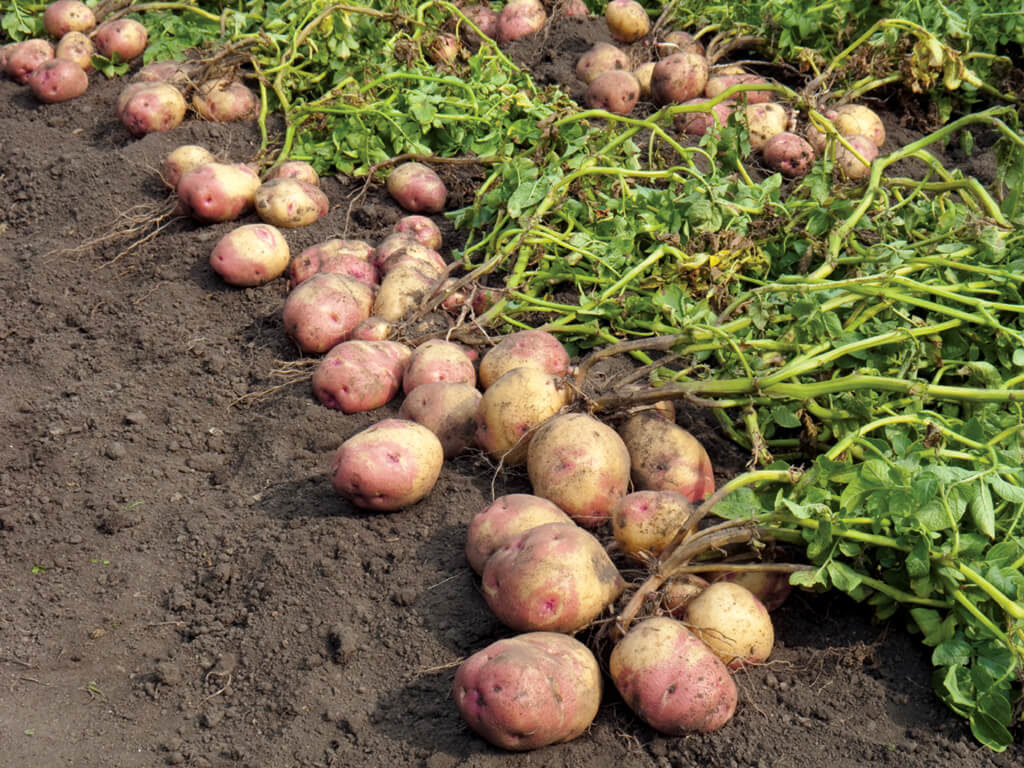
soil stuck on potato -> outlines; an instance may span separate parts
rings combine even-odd
[[[131,140],[112,110],[122,83],[93,75],[86,95],[72,102],[41,107],[25,87],[0,79],[0,207],[2,459],[0,463],[0,727],[4,766],[205,767],[409,766],[499,768],[510,766],[764,766],[802,768],[873,766],[986,768],[1024,763],[1019,743],[999,756],[985,751],[931,691],[928,651],[896,621],[877,627],[864,609],[838,596],[797,593],[775,614],[777,645],[770,664],[738,674],[739,710],[728,726],[708,736],[662,737],[638,722],[609,686],[593,728],[573,742],[518,756],[489,747],[462,723],[450,694],[456,662],[510,633],[489,613],[463,553],[468,522],[495,494],[527,491],[524,473],[506,471],[494,479],[492,464],[476,453],[448,462],[432,495],[404,513],[367,515],[336,498],[326,475],[339,442],[398,408],[349,416],[320,406],[305,382],[250,401],[246,395],[281,383],[270,374],[280,361],[300,359],[280,324],[285,280],[250,289],[227,288],[208,267],[209,251],[231,225],[176,221],[136,249],[122,254],[124,243],[98,242],[114,222],[151,216],[167,199],[156,169],[173,146],[196,142],[235,162],[252,158],[259,141],[253,125],[186,122],[172,132]],[[332,211],[313,226],[286,234],[293,254],[332,236],[379,240],[402,215],[382,187],[370,187],[344,232],[348,197],[363,186],[326,179]],[[508,46],[516,60],[581,97],[574,58],[609,34],[601,18],[559,21],[539,38]],[[701,413],[684,411],[679,422],[704,440],[721,473],[737,472],[745,461]],[[480,182],[472,168],[445,168],[445,183],[462,198]],[[985,179],[992,157],[980,151],[963,170]],[[889,140],[906,141],[907,131],[889,119]],[[458,238],[441,218],[447,247]]]

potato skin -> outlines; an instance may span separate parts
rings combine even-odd
[[[303,251],[293,259],[288,268],[291,289],[295,287],[313,275],[320,272],[331,272],[347,275],[370,285],[379,285],[379,272],[372,262],[373,249],[366,241],[334,238],[312,246]]]
[[[104,57],[111,58],[114,53],[118,54],[122,60],[130,60],[141,54],[145,50],[148,40],[148,33],[145,27],[139,22],[132,19],[123,18],[101,24],[96,30],[93,36],[94,43],[98,52]]]
[[[412,420],[425,426],[437,435],[441,442],[446,460],[455,457],[473,445],[476,426],[475,416],[482,394],[468,383],[435,381],[417,386],[404,400],[399,410],[399,417]]]
[[[268,181],[277,178],[294,178],[316,186],[319,185],[320,179],[319,175],[310,163],[305,161],[297,160],[288,160],[272,168],[265,176],[264,181]]]
[[[613,649],[609,661],[609,673],[616,687],[630,708],[654,729],[669,735],[681,735],[691,732],[711,732],[725,724],[734,714],[737,703],[737,689],[725,665],[680,621],[666,617],[654,617],[635,624]]]
[[[326,352],[337,344],[347,339],[354,328],[369,316],[373,298],[373,288],[349,276],[332,273],[318,273],[292,290],[286,298],[282,312],[284,329],[303,352],[318,354]]]
[[[218,79],[204,84],[197,88],[192,98],[192,106],[201,118],[213,122],[228,122],[255,118],[259,112],[260,106],[259,97],[239,80]]]
[[[403,344],[391,341],[372,341],[348,340],[335,345],[320,362],[313,375],[312,388],[317,399],[327,407],[349,413],[368,411],[382,406],[391,401],[398,393],[402,376],[411,355],[411,350]]]
[[[507,372],[485,390],[477,411],[476,441],[479,446],[494,458],[509,466],[526,462],[528,446],[534,429],[559,411],[569,400],[571,392],[562,378],[549,374],[538,368],[520,367]]]
[[[131,77],[131,82],[167,82],[182,90],[188,90],[191,86],[191,78],[195,76],[198,68],[196,63],[179,60],[164,60],[151,62],[143,66]]]
[[[652,72],[651,83],[651,94],[655,102],[660,105],[673,104],[680,104],[701,95],[706,85],[709,71],[706,59],[701,55],[691,52],[684,52],[669,56],[657,62]]]
[[[443,211],[447,195],[447,189],[435,171],[425,164],[416,162],[406,162],[396,167],[388,176],[386,183],[387,190],[398,205],[412,213],[436,214]]]
[[[294,178],[280,177],[264,182],[256,191],[254,197],[254,205],[260,218],[273,225],[286,228],[295,228],[307,226],[322,218],[329,211],[329,202],[327,196],[320,188]]]
[[[501,376],[512,369],[525,366],[534,367],[556,376],[564,376],[568,373],[570,361],[569,355],[555,336],[545,331],[535,329],[515,332],[503,338],[483,355],[480,363],[478,376],[481,386],[486,390]]]
[[[772,102],[759,104],[748,104],[745,111],[748,128],[750,145],[753,151],[761,151],[772,137],[786,131],[788,126],[788,115],[784,107]]]
[[[95,51],[93,44],[89,37],[83,33],[71,31],[64,35],[57,43],[55,57],[73,62],[85,72],[93,70],[91,58]]]
[[[428,495],[436,483],[443,465],[443,451],[440,441],[429,429],[411,421],[399,419],[385,419],[358,433],[344,442],[335,453],[330,473],[335,491],[358,507],[378,511],[394,511],[411,505]]]
[[[767,609],[748,589],[732,581],[716,581],[706,588],[685,607],[685,620],[695,634],[731,669],[766,661],[772,650],[774,642],[774,630]]]
[[[628,115],[639,101],[641,89],[640,84],[636,77],[630,72],[622,70],[613,70],[604,73],[592,81],[584,95],[584,102],[587,107],[593,109],[603,109],[614,114]]]
[[[626,71],[629,67],[629,60],[626,53],[613,44],[602,42],[596,42],[593,47],[583,54],[577,62],[575,72],[577,78],[589,85],[598,77],[610,71],[619,70]]]
[[[629,451],[615,430],[589,415],[580,413],[569,413],[554,416],[543,423],[532,436],[527,452],[527,471],[535,494],[552,501],[581,526],[594,529],[607,522],[613,509],[627,493],[630,479]]]
[[[539,0],[509,0],[499,14],[497,24],[497,39],[500,44],[508,43],[535,34],[543,27],[547,20],[547,13]]]
[[[133,136],[139,137],[152,132],[166,132],[174,129],[183,121],[187,107],[183,96],[177,88],[167,82],[154,82],[152,83],[138,83],[129,85],[125,100],[120,104],[119,115],[121,122]]]
[[[530,529],[549,523],[572,524],[572,520],[567,514],[551,501],[532,494],[515,493],[499,497],[471,520],[468,531],[466,549],[467,560],[474,571],[480,574],[490,556],[507,541]]]
[[[693,136],[703,136],[710,132],[717,134],[726,123],[735,109],[735,103],[731,101],[723,101],[713,106],[706,112],[681,113],[675,117],[674,124],[677,130],[685,134]],[[697,105],[706,103],[711,99],[699,97],[685,101],[682,105]]]
[[[715,582],[721,581],[732,582],[744,587],[753,593],[769,612],[773,611],[782,605],[792,591],[788,574],[768,571],[730,571],[716,576]]]
[[[252,209],[256,191],[260,185],[260,179],[251,168],[242,164],[215,163],[205,163],[184,173],[179,180],[176,188],[178,196],[186,209],[194,218],[207,223],[233,220]]]
[[[671,541],[682,526],[687,523],[694,510],[692,505],[686,497],[676,491],[661,491],[644,490],[631,493],[620,499],[611,512],[610,518],[613,534],[621,550],[635,559],[643,560],[645,555],[658,556]]]
[[[538,630],[575,633],[594,621],[624,591],[624,581],[598,539],[575,524],[547,523],[530,529],[506,541],[486,560],[482,575],[482,592],[488,605],[502,623],[518,632]]]
[[[886,135],[884,125],[877,113],[865,106],[856,104],[845,104],[836,108],[833,122],[839,134],[848,137],[857,135],[864,136],[872,141],[877,148],[881,148],[885,142]]]
[[[407,396],[420,386],[430,382],[463,383],[475,387],[476,381],[476,372],[473,363],[461,345],[440,339],[430,339],[415,349],[402,381],[403,390]]]
[[[762,149],[762,153],[765,164],[773,170],[777,171],[790,178],[804,177],[813,167],[815,156],[814,148],[802,137],[792,132],[783,132],[771,137]]]
[[[234,229],[220,239],[211,252],[209,259],[211,267],[227,284],[238,287],[247,287],[261,285],[282,275],[288,266],[290,255],[288,244],[278,229],[268,224],[248,224]]]
[[[634,42],[645,36],[650,30],[650,18],[644,6],[634,0],[611,0],[606,7],[605,18],[609,31],[613,38],[621,42],[630,43]]]
[[[734,85],[763,84],[769,82],[758,75],[746,73],[722,73],[718,72],[710,75],[704,89],[704,95],[708,98],[713,98],[719,95]],[[734,94],[735,101],[751,104],[766,103],[772,100],[772,91],[763,91],[753,90]]]
[[[442,234],[438,226],[429,217],[418,214],[412,214],[403,217],[395,224],[393,229],[394,233],[410,235],[420,244],[435,251],[441,248],[443,241]]]
[[[54,48],[48,41],[40,39],[30,39],[5,46],[5,60],[4,71],[11,79],[20,84],[25,84],[34,70],[44,62],[54,58]]]
[[[431,295],[441,279],[433,271],[425,271],[417,266],[406,264],[392,270],[382,278],[379,290],[373,304],[372,314],[392,323],[397,323],[416,308],[422,305]]]
[[[715,490],[715,484],[712,466],[706,451],[699,441],[685,429],[647,412],[631,416],[618,429],[630,453],[632,479],[635,487],[641,490],[672,490],[680,493],[693,503],[702,501]]]
[[[28,84],[36,98],[43,103],[56,103],[70,100],[82,95],[88,88],[88,77],[83,69],[75,62],[60,58],[54,58],[41,63],[29,76]]]
[[[165,158],[161,168],[161,176],[165,183],[175,190],[181,178],[185,173],[208,163],[216,162],[216,158],[204,147],[197,145],[181,145],[172,150]]]
[[[81,33],[89,32],[95,27],[96,19],[92,9],[80,0],[56,0],[48,4],[43,14],[43,24],[48,34],[55,38],[60,39],[69,32],[74,31]]]
[[[867,178],[870,173],[870,165],[866,165],[842,145],[836,144],[836,160],[843,173],[848,179],[857,180]],[[858,135],[844,137],[851,146],[858,151],[869,164],[878,156],[878,148],[870,138]]]
[[[564,634],[545,632],[531,632],[498,641],[473,655],[461,664],[455,675],[453,695],[461,716],[474,731],[491,744],[511,751],[522,751],[568,741],[580,735],[590,726],[599,708],[602,685],[600,669],[591,651],[579,641]]]

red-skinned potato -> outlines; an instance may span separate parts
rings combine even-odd
[[[382,279],[372,309],[373,314],[391,323],[397,323],[423,304],[433,294],[443,278],[432,269],[417,264],[407,263],[391,269]]]
[[[319,363],[313,374],[312,387],[315,395],[324,406],[349,414],[373,410],[391,401],[399,391],[401,378],[410,358],[411,350],[403,344],[392,341],[377,341],[347,340],[333,347]]]
[[[650,18],[644,6],[634,0],[611,0],[606,7],[605,18],[610,33],[613,38],[621,42],[630,43],[634,42],[645,36],[650,30]]]
[[[710,132],[717,134],[722,126],[724,126],[735,109],[735,104],[730,101],[722,101],[704,111],[677,114],[674,120],[675,128],[682,133],[692,136],[703,136]],[[699,105],[707,103],[709,99],[703,97],[687,100],[683,105]]]
[[[243,164],[227,164],[214,162],[201,165],[183,174],[176,187],[178,196],[186,210],[197,220],[208,223],[233,220],[252,209],[256,191],[260,186],[259,176],[251,168]]]
[[[476,373],[474,365],[462,345],[440,339],[430,339],[415,349],[402,381],[403,390],[407,395],[420,386],[431,382],[462,383],[476,387]]]
[[[614,508],[627,493],[630,480],[629,453],[621,438],[614,430],[588,414],[568,413],[554,416],[543,422],[530,439],[527,455],[527,471],[534,493],[550,500],[563,510],[578,524],[587,528],[596,528],[607,522]]]
[[[785,108],[775,103],[770,103],[750,104],[746,106],[745,111],[751,149],[756,152],[762,150],[772,136],[788,131],[789,116]]]
[[[660,58],[679,53],[690,52],[705,56],[705,49],[703,45],[698,39],[688,32],[680,30],[673,30],[664,34],[657,44],[657,51]]]
[[[593,653],[578,640],[560,633],[532,632],[500,640],[471,656],[458,667],[453,686],[453,697],[464,721],[479,735],[491,744],[510,751],[523,751],[568,741],[580,735],[590,726],[599,708],[601,693],[601,670]]]
[[[396,203],[411,213],[437,214],[443,211],[448,191],[440,178],[428,165],[416,162],[406,162],[396,167],[388,176],[386,183],[387,190]]]
[[[414,267],[439,279],[447,270],[447,265],[440,253],[417,242],[409,242],[391,251],[379,264],[382,275],[386,275],[397,269],[408,266]]]
[[[737,689],[725,665],[680,621],[667,617],[653,617],[635,624],[615,646],[609,660],[609,674],[626,704],[655,730],[670,735],[683,735],[690,732],[711,732],[723,726],[734,714],[737,703]]]
[[[764,84],[768,82],[765,78],[750,73],[730,74],[715,72],[710,75],[704,89],[704,95],[710,99],[718,96],[734,85]],[[737,93],[732,97],[736,101],[751,104],[766,103],[772,100],[772,91],[751,90]]]
[[[782,605],[792,591],[788,573],[752,569],[754,570],[744,570],[730,571],[715,576],[714,582],[723,581],[732,582],[744,587],[753,593],[769,612],[773,611]]]
[[[549,523],[529,529],[505,542],[486,560],[482,575],[482,592],[488,605],[502,623],[516,631],[533,631],[537,630],[575,633],[593,622],[623,591],[625,583],[599,540],[575,524]]]
[[[283,228],[295,228],[307,226],[314,223],[325,215],[329,209],[329,202],[325,193],[318,187],[294,178],[281,177],[262,183],[253,196],[256,213],[266,222]]]
[[[376,246],[372,260],[378,268],[382,267],[385,261],[396,252],[401,249],[414,245],[420,245],[419,241],[409,232],[394,232],[384,237]]]
[[[43,24],[48,34],[59,40],[70,31],[82,33],[90,32],[95,26],[96,20],[92,9],[80,0],[57,0],[48,4],[43,14]]]
[[[148,40],[148,34],[146,28],[139,22],[132,19],[121,18],[117,20],[101,24],[96,30],[92,37],[98,53],[107,58],[111,58],[116,52],[122,60],[130,60],[141,54],[145,50]]]
[[[282,275],[288,266],[290,255],[288,244],[278,229],[268,224],[250,224],[238,227],[224,235],[213,248],[209,260],[212,269],[228,284],[237,287],[249,287],[263,284]]]
[[[884,145],[886,135],[884,126],[879,116],[871,109],[862,105],[854,104],[846,104],[836,108],[833,122],[839,134],[845,137],[858,135],[866,137],[872,141],[878,149]]]
[[[204,147],[197,145],[181,145],[170,152],[165,159],[161,168],[161,175],[165,183],[172,189],[176,189],[181,177],[186,173],[203,165],[216,162],[216,158]]]
[[[632,481],[638,490],[672,490],[680,493],[693,503],[702,501],[715,490],[712,466],[706,450],[696,438],[684,429],[646,411],[632,416],[620,425],[619,432],[630,453]]]
[[[488,5],[471,5],[461,9],[466,18],[472,22],[483,34],[492,39],[496,39],[498,30],[498,18],[499,14]],[[478,33],[459,19],[453,23],[460,39],[470,46],[478,46],[481,41]]]
[[[282,313],[284,329],[303,352],[317,354],[324,353],[339,343],[346,340],[355,327],[369,316],[373,300],[373,288],[346,275],[331,273],[318,273],[294,288],[286,298]]]
[[[585,19],[591,15],[588,8],[583,0],[563,0],[559,8],[562,15],[569,18]]]
[[[10,57],[19,43],[13,42],[0,45],[0,72],[6,73],[8,61]]]
[[[5,49],[7,51],[5,69],[6,74],[17,83],[25,84],[34,70],[43,63],[54,58],[54,48],[48,41],[40,39],[30,39],[16,43]]]
[[[537,33],[542,29],[547,20],[547,14],[539,0],[509,0],[499,14],[497,26],[497,40],[501,43],[509,43]]]
[[[419,244],[436,251],[441,248],[443,241],[441,231],[433,220],[425,216],[417,214],[412,214],[401,218],[393,227],[394,233],[408,235],[415,239]]]
[[[290,160],[279,164],[270,170],[265,176],[264,181],[268,181],[277,178],[292,178],[300,180],[315,186],[319,185],[320,179],[319,175],[310,163],[300,160]]]
[[[336,492],[359,507],[375,511],[394,511],[411,505],[428,495],[436,483],[443,465],[443,449],[439,440],[429,429],[412,421],[397,419],[385,419],[358,433],[344,442],[335,453],[331,469],[332,484]]]
[[[570,358],[565,349],[554,335],[542,330],[534,329],[515,332],[503,338],[483,355],[480,363],[478,376],[482,388],[486,390],[501,376],[510,370],[521,367],[533,367],[555,376],[565,376],[569,371]]]
[[[681,527],[688,523],[694,510],[693,506],[686,497],[676,491],[657,491],[643,490],[624,495],[612,510],[610,518],[613,534],[621,550],[635,559],[643,561],[652,556],[657,557],[672,540]]]
[[[192,106],[201,118],[213,122],[227,122],[254,119],[260,110],[260,101],[257,95],[239,80],[218,79],[199,85],[192,97]]]
[[[774,631],[767,609],[748,589],[736,583],[716,580],[686,605],[684,619],[694,633],[731,669],[766,661],[772,650],[774,642]]]
[[[813,166],[815,155],[813,147],[803,138],[792,132],[783,132],[770,138],[762,149],[762,154],[765,165],[787,177],[794,178],[805,176]]]
[[[482,395],[475,387],[467,383],[436,381],[417,386],[405,399],[398,412],[400,418],[409,419],[425,426],[437,435],[442,444],[446,460],[459,455],[474,444],[476,424],[475,416]]]
[[[680,619],[684,618],[686,606],[709,585],[708,581],[694,574],[682,574],[668,578],[659,590],[659,595],[661,599],[661,608],[674,618]]]
[[[27,83],[37,99],[44,103],[54,103],[68,101],[82,95],[88,89],[88,77],[85,72],[77,63],[65,59],[55,58],[44,62],[32,72]]]
[[[629,59],[625,52],[614,45],[604,42],[596,42],[593,47],[583,54],[577,62],[575,70],[576,77],[588,85],[600,76],[612,70],[629,70]]]
[[[67,33],[58,41],[55,54],[56,58],[71,61],[80,67],[83,71],[88,72],[92,70],[92,56],[95,52],[93,44],[89,37],[83,33],[71,31]]]
[[[813,123],[809,123],[804,132],[804,136],[814,150],[816,155],[820,157],[825,153],[828,138],[827,134],[817,129]],[[837,116],[837,112],[832,109],[824,109],[821,113],[823,117],[830,121],[834,121]]]
[[[131,82],[166,82],[184,91],[190,89],[191,79],[196,73],[198,68],[196,64],[192,62],[173,60],[154,61],[143,66],[131,78]]]
[[[614,114],[627,115],[633,110],[639,100],[641,91],[637,78],[630,72],[622,70],[615,70],[603,73],[591,82],[584,95],[584,104],[591,109],[602,109]]]
[[[478,408],[476,440],[478,445],[491,456],[507,465],[516,465],[526,462],[527,449],[534,430],[568,403],[572,394],[564,379],[534,367],[520,367],[508,371],[491,384],[485,391]]]
[[[652,72],[651,85],[651,96],[658,105],[680,104],[701,95],[708,79],[708,65],[704,56],[690,52],[684,52],[669,56],[657,62]]]
[[[370,316],[358,324],[351,332],[350,339],[371,341],[380,340],[386,340],[390,337],[394,330],[393,324],[379,317]]]
[[[516,493],[502,496],[496,499],[482,511],[476,514],[470,523],[467,536],[466,553],[467,560],[474,571],[480,574],[490,556],[503,544],[530,529],[549,523],[573,524],[572,519],[551,501],[532,494]]]
[[[119,99],[119,119],[132,135],[137,137],[154,132],[164,132],[172,130],[182,123],[187,108],[184,98],[179,90],[166,82],[131,84],[125,88],[123,101]]]
[[[331,272],[347,275],[370,285],[377,285],[379,281],[378,269],[372,262],[373,248],[363,240],[348,240],[335,238],[312,246],[306,249],[293,259],[288,268],[290,287],[293,288],[315,274],[321,272]]]
[[[442,33],[434,36],[426,45],[426,57],[431,63],[441,66],[449,66],[457,60],[461,49],[461,45],[458,39],[453,35]]]
[[[836,160],[845,177],[852,180],[866,179],[870,173],[870,164],[878,155],[878,149],[872,139],[864,136],[855,135],[843,137],[858,152],[868,164],[867,166],[845,147],[840,144],[836,143]]]

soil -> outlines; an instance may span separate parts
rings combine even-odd
[[[509,632],[489,613],[462,552],[468,521],[497,494],[526,490],[526,479],[471,453],[448,463],[429,498],[399,513],[366,515],[335,497],[325,474],[338,444],[383,414],[344,415],[321,407],[302,382],[248,398],[282,382],[272,372],[298,355],[280,327],[284,281],[244,290],[227,288],[207,266],[208,251],[234,224],[204,226],[172,216],[148,239],[126,250],[133,237],[104,240],[104,235],[167,209],[167,196],[155,170],[169,149],[197,142],[234,161],[253,159],[259,139],[253,126],[188,122],[172,132],[131,139],[114,117],[113,104],[123,83],[94,76],[88,94],[70,103],[41,107],[21,85],[0,81],[0,269],[3,275],[0,317],[0,456],[0,741],[6,766],[250,766],[264,768],[327,766],[719,766],[807,768],[888,765],[906,768],[1017,766],[1024,760],[1019,743],[1000,755],[985,750],[931,691],[928,652],[898,619],[878,626],[865,608],[836,595],[796,594],[774,614],[778,642],[771,663],[737,674],[741,700],[735,718],[717,733],[669,739],[643,726],[609,687],[591,731],[573,742],[515,756],[490,747],[462,724],[449,692],[458,661]],[[379,241],[401,214],[377,185],[360,201],[345,232],[349,200],[362,184],[326,179],[332,212],[314,226],[286,233],[293,252],[336,235]],[[569,82],[576,55],[605,34],[600,23],[565,21],[545,46],[518,44],[512,50],[546,82]],[[702,414],[683,414],[727,472],[739,458]]]

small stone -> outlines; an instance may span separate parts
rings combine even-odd
[[[184,763],[185,759],[184,755],[180,752],[175,751],[168,754],[166,761],[168,765],[180,765]]]
[[[124,419],[128,424],[137,425],[142,425],[146,423],[147,419],[146,415],[138,410],[125,414]]]
[[[105,454],[110,460],[118,460],[124,458],[127,454],[126,447],[121,443],[116,441],[109,444],[106,449]]]

